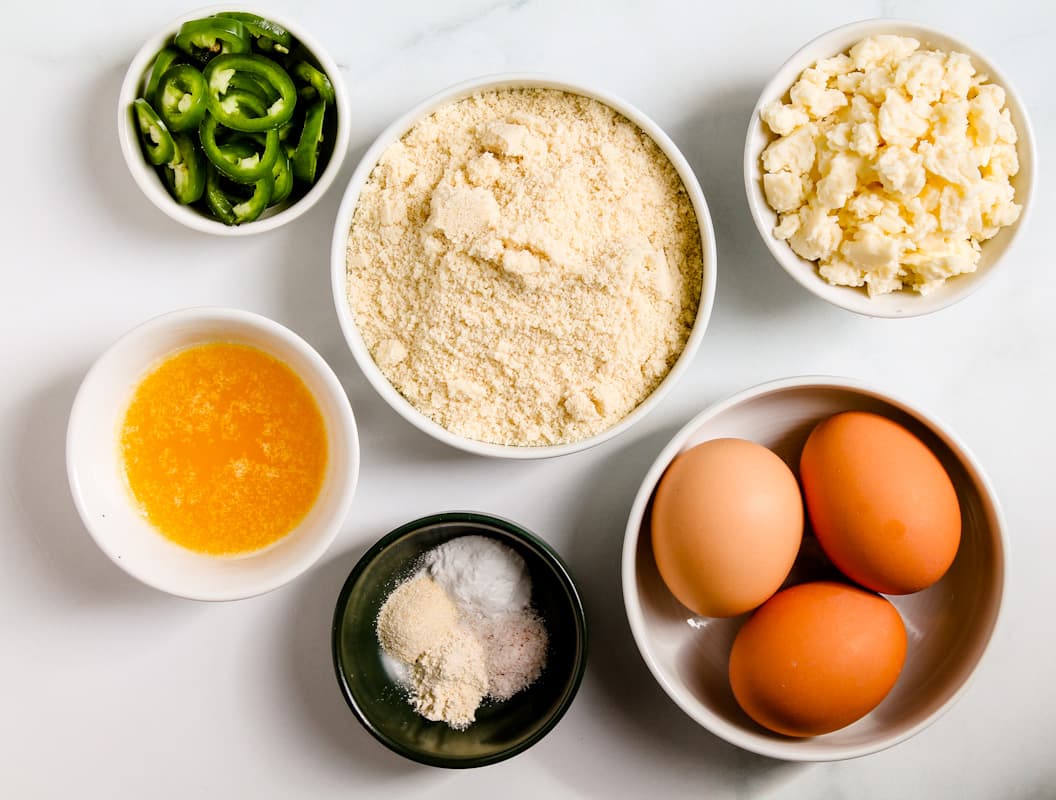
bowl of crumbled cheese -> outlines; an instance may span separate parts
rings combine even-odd
[[[455,447],[483,455],[511,458],[543,458],[582,450],[618,434],[650,411],[692,360],[710,316],[717,278],[714,238],[705,198],[686,160],[660,128],[630,104],[599,91],[536,75],[499,75],[455,85],[415,107],[382,133],[354,172],[337,217],[332,245],[332,282],[338,316],[349,347],[368,380],[394,409],[422,430]]]
[[[413,521],[385,536],[364,555],[348,577],[337,601],[332,631],[332,649],[339,686],[354,715],[379,742],[407,758],[434,766],[457,768],[482,766],[510,758],[535,744],[557,724],[576,696],[586,663],[587,638],[585,615],[577,590],[563,561],[548,545],[518,525],[493,516],[469,512],[450,512]]]
[[[929,314],[965,298],[991,276],[1024,226],[1034,182],[1034,143],[1028,118],[1008,79],[984,55],[943,33],[912,22],[876,19],[848,24],[816,38],[789,59],[763,91],[749,123],[744,154],[744,176],[750,208],[763,239],[778,262],[802,286],[832,304],[867,316],[896,318]]]

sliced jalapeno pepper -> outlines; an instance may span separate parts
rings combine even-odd
[[[291,34],[278,24],[251,13],[243,12],[221,12],[215,16],[237,20],[242,23],[251,36],[257,40],[258,46],[262,49],[274,49],[281,53],[288,53],[293,41]]]
[[[193,203],[201,198],[205,190],[206,168],[205,160],[189,135],[183,133],[175,135],[176,157],[165,166],[164,173],[170,192],[179,203],[186,205]]]
[[[296,127],[292,121],[284,124],[278,128],[279,137],[281,141],[285,143],[290,136],[295,130]]]
[[[205,191],[206,202],[215,217],[226,225],[236,225],[251,222],[263,213],[265,209],[283,201],[285,195],[278,195],[274,177],[266,176],[253,185],[252,195],[245,197],[238,194],[246,185],[230,185],[234,192],[230,194],[225,190],[223,173],[210,164],[207,167]],[[249,141],[244,139],[220,146],[223,153],[233,158],[245,158],[255,153]],[[289,185],[293,188],[293,177],[289,177]],[[284,160],[286,156],[281,156],[279,160]]]
[[[266,100],[249,92],[234,90],[227,93],[221,101],[221,107],[232,113],[244,113],[248,111],[254,118],[259,118],[264,116],[267,110]]]
[[[280,144],[277,129],[270,129],[263,136],[262,151],[258,152],[248,142],[244,143],[250,152],[244,155],[230,147],[226,148],[218,143],[216,138],[218,123],[217,119],[211,115],[207,115],[199,128],[199,135],[204,153],[216,169],[233,180],[243,183],[254,183],[267,175],[271,175],[272,169],[280,153]]]
[[[207,173],[205,195],[207,205],[213,214],[222,222],[228,225],[236,225],[236,220],[231,201],[223,190],[220,183],[220,173],[210,162],[207,166]]]
[[[292,192],[294,184],[294,179],[288,155],[280,143],[278,155],[272,168],[273,185],[270,205],[273,206],[286,200]],[[234,156],[240,158],[250,158],[258,151],[244,139],[240,138],[220,146],[220,151],[226,156]],[[239,136],[247,137],[259,146],[266,146],[267,138],[266,134],[243,134]]]
[[[206,202],[217,218],[229,225],[236,225],[257,219],[268,207],[272,198],[273,180],[270,174],[254,183],[251,197],[244,198],[229,194],[224,188],[222,175],[216,170],[208,171],[207,177]]]
[[[321,99],[331,104],[335,104],[336,98],[334,88],[328,76],[305,61],[299,61],[293,66],[291,71],[294,77],[303,81],[313,88]]]
[[[150,103],[156,103],[158,86],[164,73],[180,59],[185,54],[169,45],[157,54],[153,63],[143,96]]]
[[[233,210],[237,224],[257,220],[270,204],[273,190],[273,180],[270,174],[254,183],[254,190],[252,196],[233,205]]]
[[[290,195],[293,189],[294,179],[289,159],[283,152],[279,154],[272,169],[273,185],[271,204],[275,205],[284,202]]]
[[[246,28],[240,21],[226,17],[209,17],[184,23],[175,37],[174,44],[181,50],[191,56],[203,61],[222,53],[248,53],[251,48],[251,40]]]
[[[290,51],[290,46],[282,43],[274,41],[268,37],[261,37],[256,40],[258,48],[262,51],[270,53],[273,52],[282,55],[288,55]]]
[[[270,59],[253,54],[225,54],[213,58],[206,67],[204,73],[209,89],[208,98],[209,110],[226,127],[245,132],[257,132],[279,127],[292,117],[297,102],[297,92],[292,80],[282,67]],[[277,92],[278,98],[268,106],[262,115],[252,117],[247,115],[241,103],[228,102],[231,94],[228,90],[233,76],[240,72],[247,73],[258,78]]]
[[[146,159],[157,167],[172,196],[181,204],[194,205],[226,224],[237,225],[258,219],[267,208],[303,194],[298,182],[313,183],[320,166],[321,144],[328,119],[326,106],[337,104],[332,80],[318,67],[312,55],[284,27],[251,13],[235,11],[188,21],[157,55],[144,81],[144,95],[130,107]]]
[[[140,136],[140,140],[148,161],[155,166],[169,162],[176,156],[176,147],[173,137],[162,120],[147,101],[142,98],[137,98],[132,105],[132,110]]]
[[[228,82],[228,91],[242,91],[255,96],[264,103],[260,114],[264,113],[263,109],[268,107],[280,97],[277,90],[273,87],[252,74],[243,71],[234,73]]]
[[[186,64],[172,67],[162,76],[159,88],[159,113],[170,130],[178,132],[198,126],[207,111],[207,87],[202,73],[194,67]]]
[[[307,111],[300,138],[294,151],[291,160],[293,175],[298,179],[310,182],[314,181],[317,165],[319,145],[322,139],[322,132],[326,106],[326,102],[320,99],[315,102]]]

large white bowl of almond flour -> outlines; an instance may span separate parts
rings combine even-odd
[[[683,154],[657,125],[629,103],[598,90],[539,75],[509,74],[466,81],[431,97],[391,124],[367,151],[352,177],[338,214],[332,244],[332,282],[338,319],[355,360],[374,388],[404,418],[439,441],[476,454],[508,458],[543,458],[580,451],[616,436],[650,412],[692,361],[710,317],[716,284],[716,258],[712,224],[703,192]]]

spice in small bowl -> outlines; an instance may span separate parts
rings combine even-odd
[[[527,749],[553,728],[570,705],[578,689],[586,662],[586,623],[582,603],[565,565],[550,547],[523,528],[500,518],[468,512],[453,512],[428,517],[406,524],[379,540],[357,563],[338,597],[332,629],[332,647],[337,678],[345,699],[361,724],[386,747],[416,762],[451,768],[477,767],[502,761]]]
[[[378,639],[386,655],[395,660],[398,673],[414,709],[428,720],[443,722],[459,731],[474,722],[476,710],[484,701],[505,701],[528,687],[541,675],[546,661],[547,637],[545,625],[530,606],[532,583],[524,559],[507,546],[485,536],[469,535],[448,541],[423,554],[414,573],[394,589],[381,608],[377,622]]]

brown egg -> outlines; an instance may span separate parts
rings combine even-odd
[[[875,591],[892,594],[913,593],[938,581],[951,565],[960,544],[961,520],[956,490],[938,458],[914,435],[892,420],[866,412],[845,412],[826,419],[813,430],[801,454],[800,473],[808,513],[819,542],[836,567],[853,580]]]
[[[773,452],[753,442],[730,438],[707,441],[680,454],[667,469],[657,487],[651,517],[652,543],[656,565],[666,585],[679,601],[697,614],[715,617],[734,616],[753,609],[770,597],[787,577],[801,543],[804,517],[798,485],[788,466]]]
[[[907,644],[905,627],[895,607],[883,597],[852,586],[831,582],[801,584],[777,593],[748,620],[737,635],[730,655],[729,676],[734,696],[746,713],[763,727],[788,736],[802,737],[825,734],[855,722],[876,707],[894,686],[904,662]]]

